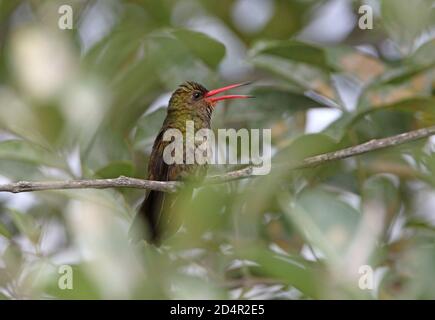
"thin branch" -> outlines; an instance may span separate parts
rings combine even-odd
[[[14,183],[0,184],[0,192],[9,192],[14,193],[38,191],[49,190],[78,189],[92,188],[97,189],[101,189],[117,187],[144,189],[149,189],[166,192],[174,192],[181,186],[181,182],[171,181],[166,182],[158,181],[145,180],[129,177],[122,176],[112,179],[100,179],[78,180],[54,181],[41,181],[37,182],[25,181],[21,181]]]
[[[336,151],[306,158],[300,166],[296,168],[308,167],[312,167],[329,162],[343,159],[355,156],[369,152],[394,146],[413,141],[428,137],[435,134],[435,126],[424,128],[412,131],[381,139],[374,139],[362,144]]]
[[[149,189],[166,192],[175,192],[178,188],[182,186],[182,182],[172,181],[166,182],[145,180],[134,178],[121,176],[113,179],[99,179],[81,180],[59,181],[41,181],[37,182],[23,181],[14,183],[0,184],[0,192],[8,192],[15,193],[48,190],[77,189],[94,188],[98,189],[123,187],[126,188]],[[369,152],[390,147],[425,138],[435,134],[435,126],[432,126],[385,138],[372,140],[362,144],[339,150],[306,158],[300,163],[289,167],[289,169],[296,169],[314,167],[327,163],[363,154]],[[217,184],[240,179],[253,177],[253,167],[249,166],[239,170],[232,171],[222,175],[210,176],[206,178],[205,183],[210,184]]]

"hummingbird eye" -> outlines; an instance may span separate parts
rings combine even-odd
[[[195,91],[192,96],[193,96],[194,99],[199,99],[201,97],[201,93],[197,91]]]

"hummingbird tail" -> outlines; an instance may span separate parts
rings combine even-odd
[[[139,209],[135,219],[134,219],[130,233],[133,241],[136,242],[144,239],[148,242],[155,245],[159,245],[161,238],[161,229],[159,225],[159,221],[161,217],[162,212],[165,193],[156,191],[150,191],[146,196]],[[138,220],[144,221],[147,227],[147,231],[144,236],[142,230],[139,230],[143,223],[140,223]]]
[[[132,224],[132,228],[130,232],[132,240],[135,242],[145,239],[148,243],[159,246],[163,240],[175,234],[180,228],[183,222],[183,212],[192,198],[193,188],[189,187],[185,187],[181,193],[169,194],[164,192],[154,191],[149,191],[139,209],[135,219]],[[145,222],[146,230],[145,237],[140,227],[144,224],[140,222]]]

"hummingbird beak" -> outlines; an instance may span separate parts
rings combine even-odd
[[[228,90],[242,86],[248,85],[252,82],[245,82],[243,83],[233,84],[231,85],[209,91],[205,94],[205,98],[212,103],[216,103],[217,101],[229,99],[240,99],[253,98],[253,96],[249,95],[227,95],[216,97],[212,97],[220,93],[224,92]]]

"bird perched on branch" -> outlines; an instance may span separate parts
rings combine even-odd
[[[193,121],[195,132],[201,129],[210,129],[212,113],[218,101],[230,99],[242,99],[252,97],[247,95],[230,95],[216,96],[220,93],[248,84],[244,83],[235,84],[209,91],[203,86],[191,81],[181,84],[171,96],[167,110],[167,114],[162,126],[154,142],[148,166],[148,175],[147,179],[161,181],[185,180],[193,177],[196,182],[200,181],[205,175],[207,170],[206,164],[189,164],[186,160],[186,148],[183,148],[183,162],[178,164],[167,164],[164,160],[164,150],[171,141],[164,141],[163,136],[168,129],[177,129],[186,137],[186,121]],[[175,212],[177,208],[176,201],[178,194],[170,194],[150,189],[146,194],[132,227],[136,228],[138,218],[145,221],[148,228],[146,240],[151,244],[159,245],[162,239],[170,232],[168,227],[172,224],[171,231],[176,231],[180,224],[179,218]],[[140,239],[134,231],[133,237],[136,241]],[[183,192],[191,195],[192,189]],[[182,142],[186,144],[186,138]]]

